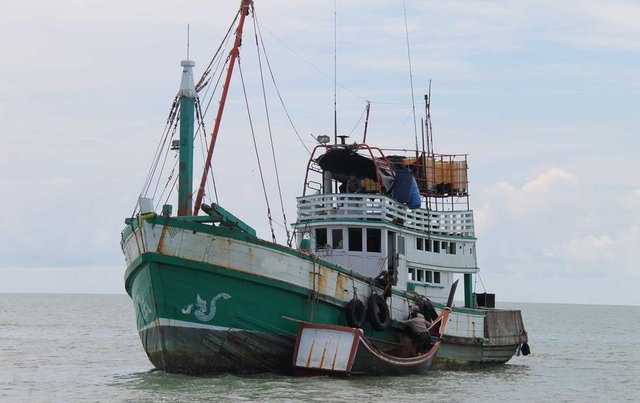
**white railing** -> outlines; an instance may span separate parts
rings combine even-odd
[[[388,197],[374,194],[319,194],[297,198],[297,219],[298,223],[321,220],[351,220],[386,221],[412,229],[440,235],[467,237],[474,237],[473,212],[469,210],[459,211],[429,211],[421,208],[413,210],[402,204]]]

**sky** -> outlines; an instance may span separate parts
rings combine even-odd
[[[423,115],[423,95],[432,79],[432,113],[436,153],[469,153],[471,205],[475,213],[480,275],[475,289],[495,293],[497,301],[522,302],[640,305],[640,177],[640,110],[640,1],[497,0],[493,1],[425,1],[405,3],[417,115]],[[217,48],[238,7],[239,1],[202,1],[0,0],[0,182],[2,189],[0,227],[0,292],[124,293],[124,261],[119,244],[124,218],[130,216],[143,184],[180,81],[180,60],[186,58],[186,26],[190,23],[190,58],[196,61],[195,76],[199,76]],[[338,131],[356,141],[362,137],[362,115],[366,99],[372,102],[367,141],[383,147],[412,148],[415,143],[403,1],[397,0],[337,2],[337,81]],[[282,98],[302,141],[311,148],[314,135],[333,133],[334,59],[334,1],[255,1],[256,16]],[[236,70],[213,161],[220,204],[257,229],[260,237],[271,238],[240,84]],[[295,197],[301,194],[308,155],[270,89],[270,112],[287,222],[295,220]],[[241,60],[273,216],[282,225],[260,91],[252,20],[248,20]],[[205,119],[209,131],[213,123],[212,112]],[[277,225],[278,240],[283,241],[284,231]]]

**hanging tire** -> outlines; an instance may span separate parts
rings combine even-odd
[[[385,301],[383,297],[377,294],[372,294],[369,298],[367,303],[368,307],[368,315],[369,321],[373,329],[378,331],[382,331],[386,329],[390,324],[390,315],[388,306]]]
[[[434,307],[429,299],[425,297],[424,297],[420,299],[418,303],[420,308],[420,312],[423,314],[426,319],[428,319],[433,322],[434,321],[438,318],[438,315]]]
[[[358,299],[354,298],[347,303],[346,309],[346,319],[347,323],[350,327],[357,328],[361,328],[364,324],[366,320],[367,316],[366,315],[367,311],[365,306],[363,302]]]

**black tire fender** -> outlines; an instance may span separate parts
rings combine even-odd
[[[391,322],[389,308],[386,302],[382,296],[378,294],[372,294],[369,298],[367,303],[368,307],[368,315],[369,321],[373,329],[378,331],[382,331],[388,328]]]
[[[347,303],[346,308],[346,319],[347,323],[350,327],[357,328],[361,328],[364,324],[366,320],[367,316],[367,310],[363,302],[358,299],[354,298]]]

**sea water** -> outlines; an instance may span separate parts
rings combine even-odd
[[[299,378],[275,375],[190,377],[154,371],[143,350],[136,330],[132,304],[127,295],[84,295],[0,294],[0,401],[49,401],[56,402],[79,401],[183,402],[190,401],[350,401],[416,402],[421,401],[510,401],[640,401],[640,307],[544,304],[505,304],[498,306],[521,309],[529,337],[532,355],[516,357],[504,365],[466,370],[436,370],[424,376],[378,377],[339,379],[324,377]]]

